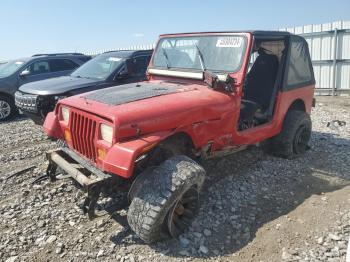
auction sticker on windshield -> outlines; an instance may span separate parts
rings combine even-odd
[[[216,47],[233,47],[237,48],[241,47],[242,43],[242,38],[240,37],[221,37],[217,39]]]

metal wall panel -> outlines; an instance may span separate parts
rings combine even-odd
[[[296,34],[302,35],[308,43],[313,64],[316,82],[316,93],[329,95],[330,94],[350,94],[350,21],[336,21],[336,22],[313,25],[309,25],[279,29],[282,31],[287,31]]]

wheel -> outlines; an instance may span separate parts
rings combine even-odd
[[[143,184],[135,187],[131,195],[133,196],[128,212],[127,217],[128,222],[131,228],[141,239],[147,243],[151,243],[162,239],[169,236],[176,237],[187,229],[192,219],[196,214],[197,209],[199,205],[199,193],[205,178],[205,172],[203,168],[194,161],[186,156],[180,155],[171,158],[162,163],[158,167],[154,167],[152,172],[139,174],[141,176],[145,175],[144,179],[134,180]]]
[[[291,110],[287,114],[284,121],[281,133],[267,141],[267,150],[274,155],[285,158],[290,159],[297,157],[303,154],[309,148],[308,144],[311,136],[312,125],[310,115],[302,111]]]
[[[13,100],[10,98],[6,96],[2,95],[0,95],[0,121],[5,121],[10,119],[16,115],[17,115],[18,111],[18,110],[15,105]]]

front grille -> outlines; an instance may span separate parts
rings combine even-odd
[[[97,124],[96,121],[83,115],[78,112],[72,111],[70,117],[71,117],[70,128],[72,139],[73,148],[81,154],[95,162],[96,156],[96,152],[94,144],[94,136],[95,138]]]
[[[37,112],[37,95],[34,95],[22,93],[17,91],[15,94],[15,105],[21,109],[27,111],[33,112]]]

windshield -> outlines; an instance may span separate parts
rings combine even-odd
[[[108,54],[102,54],[85,63],[71,74],[71,76],[76,77],[88,78],[101,80],[105,80],[108,76],[115,71],[115,69],[121,65],[123,61],[123,58],[117,57],[116,55],[110,54],[106,53]]]
[[[172,68],[180,68],[190,70],[198,70],[202,71],[206,69],[215,72],[225,71],[226,72],[235,72],[240,68],[245,50],[246,46],[246,38],[242,36],[222,36],[214,35],[216,36],[196,36],[174,37],[164,38],[160,40],[154,55],[153,66],[158,67],[171,69]]]
[[[11,61],[4,64],[0,64],[0,77],[5,77],[9,76],[18,70],[24,63],[23,61]]]

